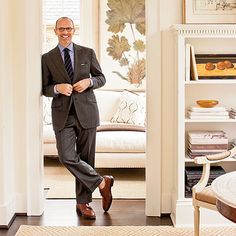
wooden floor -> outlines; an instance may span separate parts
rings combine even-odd
[[[108,213],[104,213],[101,206],[101,200],[96,198],[91,205],[96,213],[96,220],[84,220],[82,217],[78,216],[75,210],[75,200],[46,200],[45,209],[43,215],[39,217],[35,217],[17,216],[9,230],[5,229],[0,229],[0,236],[13,236],[21,225],[29,225],[52,226],[111,226],[138,225],[142,226],[147,225],[172,225],[172,223],[169,214],[161,217],[145,217],[145,200],[113,200],[113,203]]]

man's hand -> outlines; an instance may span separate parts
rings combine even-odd
[[[73,89],[72,85],[70,84],[66,84],[67,83],[63,84],[58,84],[56,85],[56,89],[60,94],[64,94],[66,96],[71,96]]]
[[[90,79],[88,78],[81,80],[74,84],[73,86],[73,90],[74,90],[79,93],[81,93],[85,90],[90,86]]]

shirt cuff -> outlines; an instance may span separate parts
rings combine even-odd
[[[90,79],[90,83],[89,87],[93,87],[93,83],[92,79]]]
[[[59,93],[56,88],[56,84],[54,87],[54,94],[58,95]]]

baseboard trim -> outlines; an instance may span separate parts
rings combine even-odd
[[[193,227],[194,221],[194,209],[192,203],[192,199],[190,198],[191,199],[181,200],[177,200],[176,203],[175,207],[172,212],[171,217],[173,223],[175,227]],[[231,222],[222,216],[219,212],[212,210],[211,210],[204,208],[200,208],[200,212],[201,226],[210,227],[220,226],[224,227],[229,226],[233,226],[234,224],[235,223]]]
[[[16,217],[16,214],[14,214],[8,224],[9,225],[0,225],[0,229],[9,229],[12,224],[14,221]]]
[[[1,211],[0,220],[0,226],[5,227],[3,226],[8,227],[13,218],[13,221],[15,216],[16,211],[15,206],[15,196],[9,197],[8,201],[0,205],[0,213]]]
[[[0,225],[0,229],[9,229],[16,218],[18,216],[27,216],[27,214],[25,213],[15,213],[9,222],[8,225]]]

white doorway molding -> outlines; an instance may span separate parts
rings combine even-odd
[[[41,215],[43,211],[43,168],[42,145],[41,78],[41,11],[41,0],[36,1],[26,0],[19,1],[11,0],[3,0],[1,3],[1,27],[5,32],[1,37],[1,53],[0,57],[1,67],[1,101],[0,128],[0,151],[1,155],[0,162],[0,181],[2,187],[0,193],[0,225],[8,225],[16,213],[27,213],[27,215]]]
[[[146,216],[161,216],[161,174],[162,138],[162,128],[161,130],[162,118],[161,105],[162,101],[161,66],[161,42],[160,19],[160,0],[146,0],[146,39],[147,61],[146,65],[147,77],[147,124],[147,151],[146,174],[146,186],[147,190],[146,203]]]

